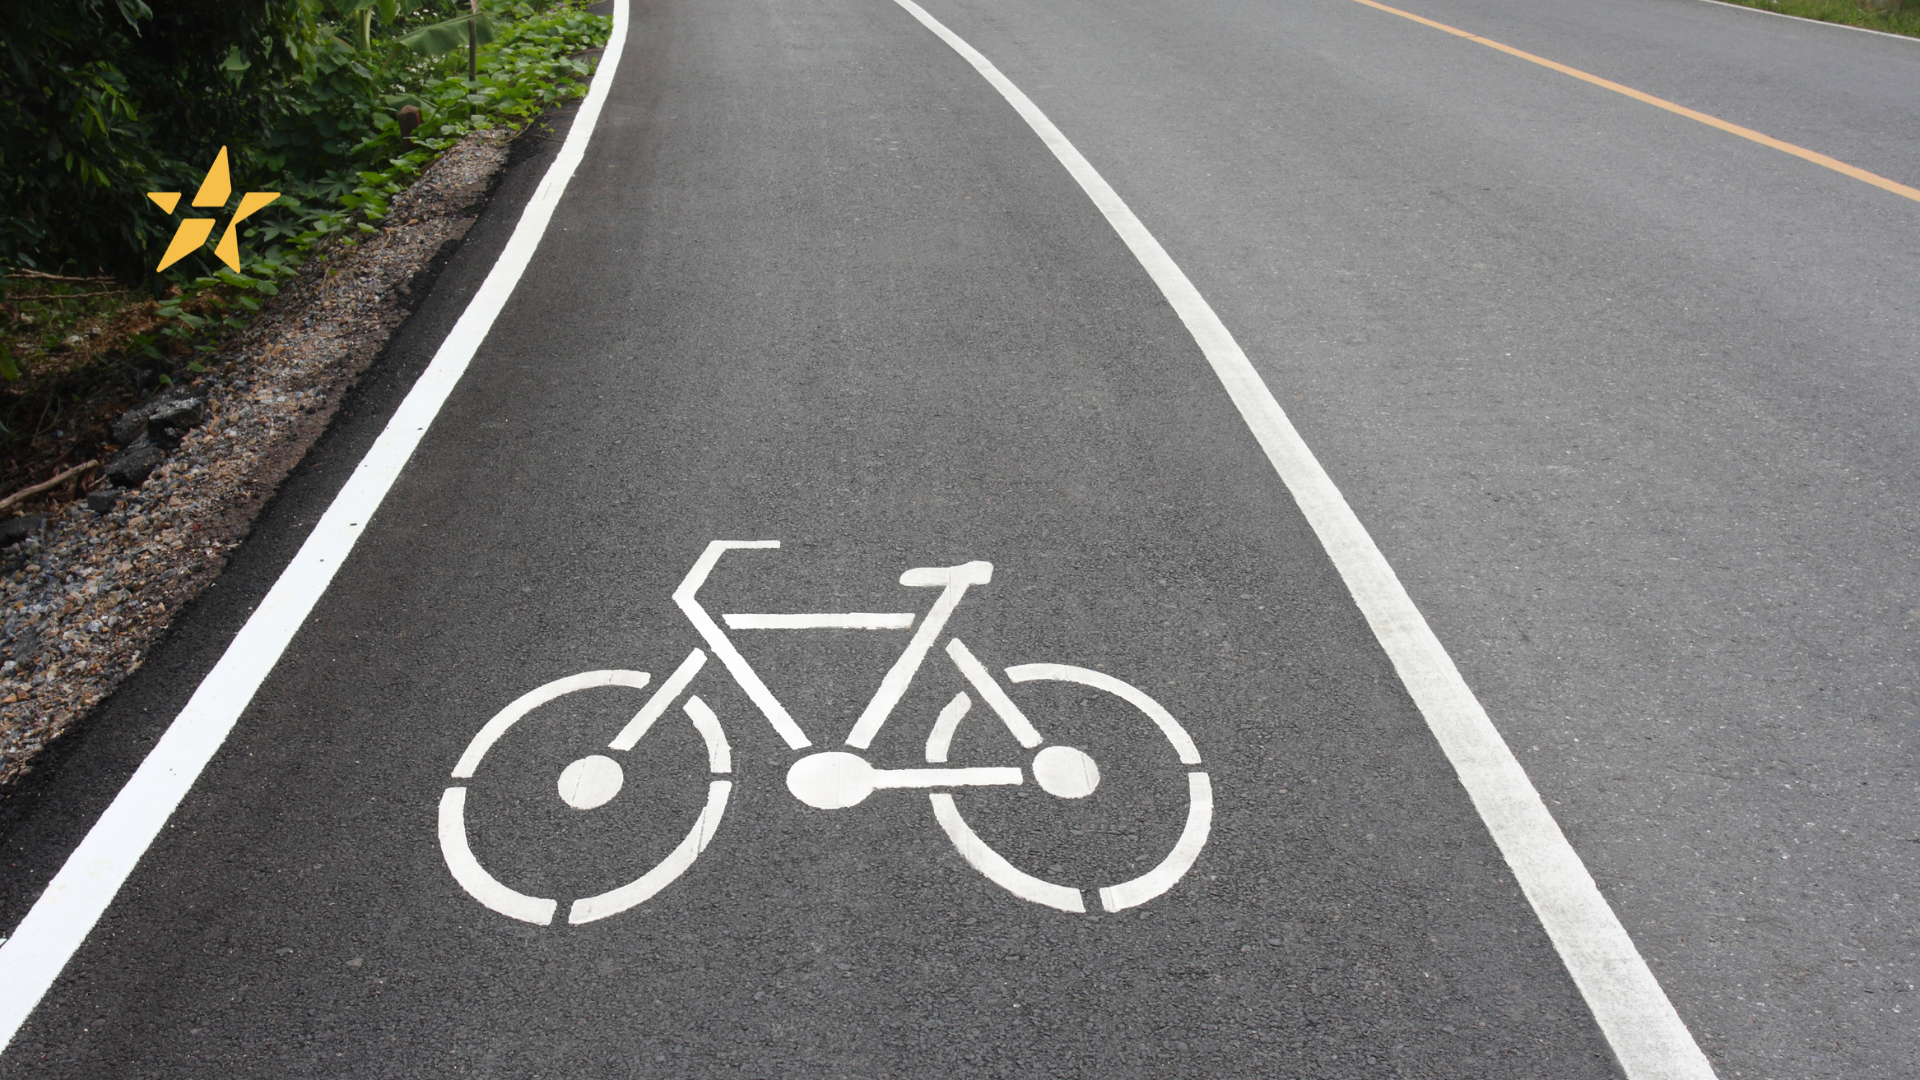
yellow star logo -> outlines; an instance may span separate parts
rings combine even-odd
[[[215,255],[236,273],[240,270],[236,228],[241,221],[259,211],[279,197],[279,192],[247,192],[242,197],[238,208],[215,249]],[[157,269],[163,271],[204,244],[216,223],[216,219],[193,217],[181,221]],[[223,145],[191,202],[193,207],[212,208],[223,207],[232,192],[227,149]],[[169,215],[173,213],[181,197],[181,192],[148,192],[148,197]]]

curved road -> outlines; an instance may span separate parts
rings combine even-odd
[[[1434,732],[1443,730],[1344,572],[1160,286],[1034,130],[975,69],[891,0],[642,2],[583,159],[519,285],[339,572],[198,780],[0,1057],[4,1076],[1699,1076],[1595,1023],[1578,939],[1552,940]],[[1920,44],[1691,0],[1422,0],[1405,11],[1481,41],[1357,0],[1190,2],[928,0],[924,8],[992,61],[1069,138],[1210,303],[1404,583],[1718,1076],[1879,1078],[1916,1073],[1916,801],[1915,311],[1920,201],[1725,130],[1735,124],[1904,186],[1920,185],[1912,106]],[[7,809],[4,925],[59,905],[45,888],[274,584],[479,288],[556,151],[551,143],[515,167],[446,275],[204,602]],[[843,810],[802,806],[785,782],[794,761],[841,743],[935,601],[901,572],[987,561],[865,755],[894,784]],[[887,629],[699,629],[671,595],[712,540],[781,540],[780,550],[728,551],[698,594],[713,614],[898,613]],[[516,892],[562,900],[551,926],[490,911],[453,877],[435,825],[454,786],[475,862]],[[592,687],[537,707],[491,746],[471,779],[448,777],[487,718],[549,681],[600,668],[648,671],[650,688]],[[667,857],[691,828],[706,850],[647,901],[575,927],[566,900],[609,890]],[[628,752],[605,746],[692,649],[710,657],[691,685],[728,740],[724,762],[699,706],[675,704]],[[1100,766],[1093,795],[1058,799],[1008,713],[1001,686],[1048,744],[1075,745]],[[1014,682],[1042,661],[1108,674],[1151,694],[1193,738],[1195,762],[1134,704],[1082,682]],[[1197,858],[1164,893],[1118,911],[1097,892],[1193,848],[1195,820],[1210,826]],[[1077,914],[1038,904],[981,849],[1076,896]],[[620,792],[594,809],[596,766],[561,770],[595,753],[624,761]],[[1515,49],[1724,122],[1716,127],[1516,55]],[[939,761],[928,734],[960,692],[973,703]],[[1020,771],[1019,787],[925,778],[947,767]],[[767,723],[770,694],[813,746]],[[955,841],[947,799],[979,839]],[[949,638],[985,662],[969,676]]]

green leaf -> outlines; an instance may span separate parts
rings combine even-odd
[[[466,46],[469,38],[468,23],[472,22],[479,44],[488,44],[495,39],[493,25],[484,13],[467,13],[442,22],[422,27],[399,37],[398,41],[424,56],[439,56]]]

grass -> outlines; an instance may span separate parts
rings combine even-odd
[[[1892,0],[1882,3],[1864,3],[1859,0],[1722,0],[1743,6],[1820,21],[1853,26],[1889,33],[1920,38],[1920,2],[1909,3],[1904,0]]]

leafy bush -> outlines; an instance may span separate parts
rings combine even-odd
[[[333,33],[319,46],[305,96],[285,113],[256,151],[263,167],[279,174],[280,199],[250,221],[240,274],[220,265],[205,251],[178,264],[184,269],[197,261],[200,272],[160,306],[160,313],[175,320],[162,335],[197,352],[209,352],[225,330],[238,328],[263,297],[277,292],[276,280],[293,276],[314,245],[342,231],[373,232],[389,204],[437,155],[473,130],[524,121],[581,92],[591,68],[569,54],[604,45],[611,20],[588,14],[576,2],[562,2],[542,11],[525,2],[496,11],[492,44],[480,53],[477,78],[467,78],[468,58],[456,51],[428,57],[400,40],[408,26],[398,23],[392,35],[355,49]],[[420,111],[420,124],[409,136],[402,136],[396,113],[409,104]],[[165,341],[144,345],[156,360]]]
[[[528,65],[568,63],[553,50],[587,48],[604,40],[607,24],[564,2],[548,12],[487,0],[492,14],[513,20],[484,54],[478,85],[466,85],[466,56],[436,51],[464,7],[455,0],[170,0],[154,9],[144,0],[4,0],[0,10],[0,265],[80,275],[102,272],[161,291],[150,270],[176,223],[144,200],[146,190],[193,191],[220,146],[227,145],[236,183],[276,187],[288,194],[262,222],[274,236],[297,236],[329,214],[350,209],[360,172],[389,172],[389,159],[406,154],[393,113],[411,103],[429,118],[415,142],[433,149],[487,119],[525,116],[524,103],[564,97],[553,80],[583,73],[578,65],[533,73]],[[204,257],[167,276],[178,285],[216,265]],[[546,51],[536,59],[524,48],[538,39]]]
[[[319,0],[179,0],[162,4],[158,15],[142,0],[9,0],[0,8],[0,262],[13,266],[87,273],[102,268],[132,282],[143,278],[149,245],[172,228],[141,208],[143,191],[179,184],[223,142],[248,144],[265,129],[274,98],[303,77],[319,34]]]
[[[196,66],[205,102],[179,102],[177,89],[153,90],[140,57],[160,25],[140,0],[0,0],[0,212],[0,474],[30,474],[29,462],[63,454],[111,401],[193,369],[328,241],[346,244],[384,219],[389,202],[442,151],[476,128],[517,124],[584,90],[589,66],[571,55],[604,44],[611,21],[585,13],[580,0],[490,1],[476,77],[469,80],[462,0],[438,0],[403,11],[406,0],[251,0],[250,8],[284,17],[272,43],[261,44],[258,24],[238,35],[208,35],[219,62]],[[241,227],[242,272],[234,273],[203,249],[157,276],[150,271],[179,221],[144,198],[147,190],[193,192],[221,144],[228,146],[235,190],[278,189],[283,196]],[[236,0],[181,0],[181,7],[212,13],[239,6]],[[157,305],[92,274],[104,269],[159,299]],[[409,104],[420,112],[420,126],[404,138],[396,114]],[[188,130],[206,117],[227,118],[219,136]]]

